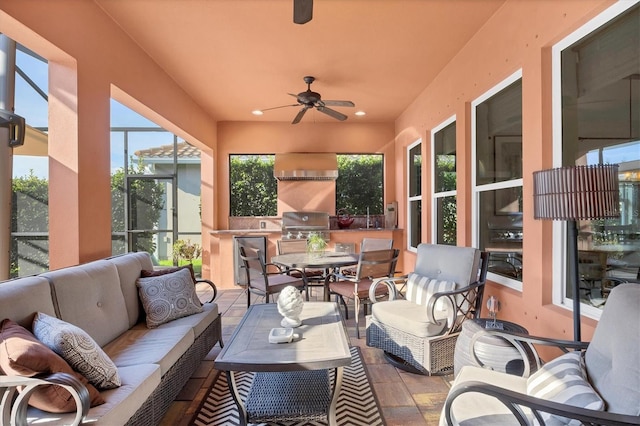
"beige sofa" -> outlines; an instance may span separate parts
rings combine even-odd
[[[13,399],[17,395],[11,388],[25,379],[14,376],[0,375],[0,388],[4,393],[0,424],[72,424],[80,418],[93,425],[154,425],[159,423],[175,397],[212,347],[219,342],[222,347],[221,320],[216,303],[204,303],[201,312],[174,320],[151,329],[147,327],[136,284],[142,270],[153,270],[149,253],[138,252],[128,254],[0,283],[0,320],[7,318],[30,330],[34,315],[38,312],[57,317],[86,331],[116,365],[122,384],[113,389],[99,391],[106,403],[74,413],[57,414],[45,412],[22,404],[19,397],[10,405],[6,395]],[[78,388],[76,399],[82,401],[83,390],[78,381],[66,377],[64,381],[68,389]]]

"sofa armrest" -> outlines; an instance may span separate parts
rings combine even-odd
[[[28,400],[32,393],[41,385],[56,385],[61,386],[70,392],[76,404],[76,415],[73,421],[72,425],[79,425],[88,413],[90,406],[90,399],[88,391],[84,384],[70,374],[64,373],[54,373],[49,375],[37,377],[9,376],[0,376],[0,390],[2,394],[0,402],[0,416],[1,424],[13,425],[27,425],[27,418]],[[23,388],[21,392],[16,391],[19,386]]]
[[[585,424],[620,425],[638,425],[640,421],[640,416],[626,415],[586,409],[570,405],[544,400],[493,385],[477,381],[461,382],[454,386],[450,391],[445,402],[443,415],[447,425],[455,425],[451,409],[456,398],[466,393],[480,393],[494,397],[498,401],[510,410],[514,417],[514,424],[529,425],[530,423],[521,407],[529,407],[540,424],[544,424],[540,413],[544,412],[580,421]]]
[[[210,300],[203,302],[206,303],[211,303],[216,299],[217,295],[217,288],[215,284],[211,281],[207,279],[198,278],[200,279],[196,279],[196,284],[200,283],[204,283],[207,284],[212,288],[213,294]]]

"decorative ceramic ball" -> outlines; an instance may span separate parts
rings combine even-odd
[[[298,289],[292,286],[286,286],[280,293],[277,303],[278,311],[284,317],[281,322],[281,326],[287,328],[289,327],[294,328],[300,326],[302,323],[300,319],[300,315],[302,311],[304,303],[303,297]]]

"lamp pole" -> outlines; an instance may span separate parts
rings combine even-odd
[[[581,341],[581,325],[580,302],[580,276],[579,269],[578,246],[578,230],[576,220],[567,220],[568,234],[568,253],[570,253],[574,261],[569,263],[571,271],[570,275],[572,278],[572,295],[573,309],[574,313],[573,317],[574,341]]]
[[[12,195],[13,149],[10,145],[10,129],[6,127],[0,127],[0,280],[9,279],[10,269],[11,231]],[[15,78],[15,41],[0,33],[0,110],[14,111]]]

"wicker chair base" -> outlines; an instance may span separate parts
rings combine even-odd
[[[159,424],[177,395],[214,345],[219,341],[222,347],[221,332],[221,315],[219,314],[216,320],[211,323],[195,340],[191,346],[169,370],[163,376],[159,385],[149,397],[128,421],[125,425],[138,426],[150,426]]]
[[[379,348],[403,361],[408,366],[415,370],[415,372],[426,375],[435,375],[448,374],[453,373],[455,345],[459,333],[425,338],[419,337],[393,327],[378,322],[371,316],[367,316],[366,342],[368,346]]]

